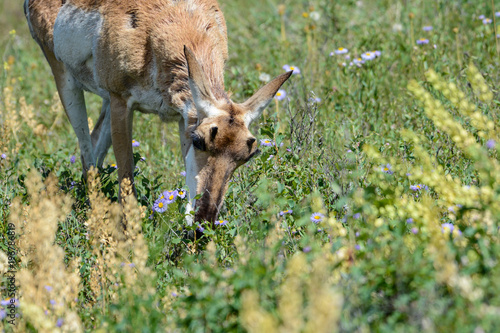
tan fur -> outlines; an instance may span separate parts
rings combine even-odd
[[[62,0],[30,0],[29,5],[31,16],[31,23],[33,27],[33,31],[38,42],[46,46],[51,51],[53,51],[53,28],[59,9],[62,5]]]

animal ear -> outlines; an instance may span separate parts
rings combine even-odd
[[[284,82],[292,75],[293,71],[288,72],[280,75],[272,80],[260,89],[252,96],[248,100],[239,105],[247,110],[244,117],[245,123],[247,127],[256,119],[261,115],[263,111],[268,105],[272,100],[275,95]]]
[[[184,53],[187,64],[188,72],[188,80],[194,103],[198,113],[198,119],[201,120],[206,117],[213,117],[221,113],[215,106],[215,100],[209,84],[200,64],[197,60],[193,52],[186,46],[184,46]]]

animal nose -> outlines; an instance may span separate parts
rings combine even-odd
[[[253,144],[256,140],[256,138],[252,137],[248,139],[247,142],[247,143],[250,148],[254,145]]]

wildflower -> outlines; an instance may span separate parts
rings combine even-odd
[[[276,94],[274,98],[279,101],[283,100],[284,98],[285,100],[286,95],[287,95],[285,90],[281,89],[279,89]]]
[[[347,153],[352,153],[352,151],[353,150],[349,149],[348,148]]]
[[[129,263],[128,266],[133,268],[134,266],[135,268],[135,264],[133,263]]]
[[[270,160],[275,156],[271,154],[271,156],[270,154],[267,160],[268,162]]]
[[[168,205],[163,197],[163,196],[156,200],[153,206],[153,211],[155,211],[159,213],[162,213],[166,211],[168,206]]]
[[[61,327],[63,324],[63,319],[61,318],[59,318],[56,323],[57,328],[58,327]]]
[[[428,186],[426,185],[420,184],[416,184],[418,185],[410,185],[410,189],[414,191],[419,191],[423,189],[428,190]]]
[[[199,224],[198,223],[197,230],[202,233],[203,233],[205,229]]]
[[[477,18],[480,20],[481,20],[485,19],[485,15],[481,15]]]
[[[375,56],[376,57],[380,57],[381,55],[381,51],[377,50],[375,51],[373,51],[373,52]]]
[[[500,12],[496,12],[495,15],[496,17],[500,17]]]
[[[381,166],[382,173],[383,172],[389,174],[391,174],[392,176],[393,173],[391,164],[388,163],[388,164]]]
[[[356,250],[360,250],[361,248],[359,244],[356,244],[355,247]]]
[[[353,215],[354,220],[355,219],[359,219],[361,216],[361,214],[359,213],[357,213]]]
[[[310,99],[309,97],[309,102],[316,103],[320,103],[322,101],[321,98],[317,97],[311,97]]]
[[[117,169],[117,165],[114,163],[110,165],[112,166],[110,167]]]
[[[274,142],[269,139],[261,139],[260,142],[261,146],[273,146]]]
[[[227,224],[229,222],[226,220],[217,220],[219,221],[215,221],[214,225],[220,225],[222,226]]]
[[[421,29],[423,29],[423,31],[432,31],[433,29],[433,27],[431,26],[425,26]]]
[[[306,253],[310,252],[311,251],[311,247],[309,246],[307,246],[303,248],[303,252]]]
[[[186,171],[181,171],[180,174],[181,176],[186,177]]]
[[[395,32],[401,32],[403,30],[403,26],[399,23],[396,23],[392,26],[392,30]]]
[[[167,204],[171,204],[170,203],[174,202],[178,194],[178,191],[176,190],[172,191],[165,191],[164,190],[163,195],[165,199],[165,203]]]
[[[454,225],[450,223],[444,223],[441,225],[442,233],[451,233],[449,234],[453,233],[454,227]]]
[[[261,73],[259,76],[259,80],[263,82],[268,82],[271,78],[269,74],[265,73]]]
[[[417,234],[418,233],[418,229],[414,227],[411,229],[411,231],[413,234]]]
[[[408,224],[410,224],[414,222],[413,217],[412,219],[411,217],[407,219],[406,222]]]
[[[325,216],[321,213],[313,213],[310,218],[311,221],[315,223],[319,223],[319,222],[323,221],[323,220]]]
[[[47,285],[43,287],[49,292],[50,292],[54,289],[50,286]]]
[[[76,158],[73,154],[70,158],[70,163],[73,164],[75,163],[76,159]],[[3,153],[2,156],[3,158]]]
[[[291,209],[290,210],[282,211],[280,211],[279,215],[282,216],[286,215],[287,214],[292,214],[293,212]]]
[[[179,198],[184,199],[186,195],[186,191],[185,191],[182,189],[181,189],[177,191],[178,197],[181,197]]]
[[[492,20],[488,18],[484,18],[486,19],[482,19],[484,20],[482,21],[484,25],[491,24],[492,22]]]
[[[138,141],[134,140],[132,140],[132,146],[135,147],[141,146],[140,145],[140,143]]]
[[[7,315],[5,310],[1,309],[0,310],[0,320],[3,320]]]
[[[290,66],[287,64],[286,64],[282,67],[285,71],[290,72],[288,71],[293,71],[292,75],[293,74],[300,74],[301,72],[299,68],[295,66]]]
[[[320,19],[321,15],[319,12],[315,11],[311,12],[309,13],[311,14],[309,14],[312,20],[318,21]]]
[[[491,139],[487,141],[486,145],[488,149],[493,149],[495,146],[495,140]]]
[[[358,66],[358,67],[362,66],[360,65],[365,63],[364,62],[362,58],[356,58],[356,60],[355,58],[351,64],[354,64]]]
[[[56,303],[57,302],[53,299],[51,299],[50,302],[51,305],[55,305]]]
[[[421,39],[418,39],[416,43],[420,45],[427,44],[429,43],[429,40],[424,38],[419,38]]]
[[[338,55],[343,54],[344,54],[348,53],[348,49],[341,47],[340,47],[334,51],[334,53]],[[333,55],[333,52],[332,53],[329,55]]]
[[[362,59],[367,60],[371,60],[375,59],[376,56],[375,55],[373,52],[366,52],[361,55]]]

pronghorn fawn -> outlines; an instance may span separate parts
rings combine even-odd
[[[25,0],[24,10],[32,36],[39,44],[52,70],[61,101],[78,139],[84,174],[92,166],[101,166],[111,144],[117,161],[119,184],[125,178],[133,179],[134,164],[132,146],[133,111],[158,114],[162,121],[178,121],[182,152],[185,163],[190,200],[186,211],[195,211],[194,220],[215,222],[229,181],[235,169],[245,163],[258,152],[256,138],[249,132],[249,125],[259,117],[281,86],[290,77],[291,72],[276,77],[243,103],[233,102],[225,91],[223,69],[228,56],[226,25],[225,20],[216,0]],[[99,119],[90,134],[83,90],[98,94],[103,101]],[[193,216],[187,215],[188,224],[193,222]],[[193,199],[199,193],[201,198]]]

